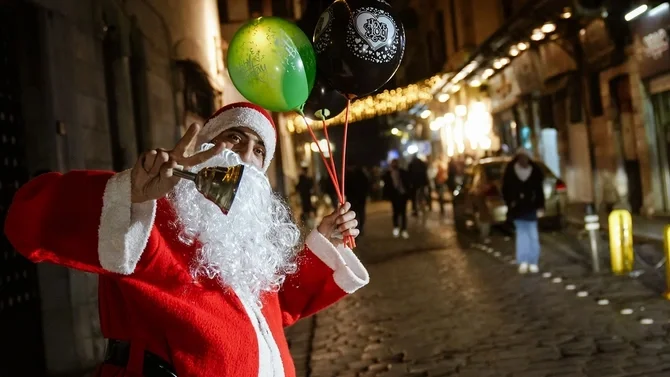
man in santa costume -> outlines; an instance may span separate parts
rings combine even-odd
[[[6,219],[5,233],[18,252],[35,262],[50,262],[98,274],[101,331],[109,341],[107,353],[98,375],[139,377],[184,376],[219,377],[294,376],[295,372],[283,328],[330,305],[368,283],[368,273],[351,250],[342,245],[343,236],[357,236],[355,215],[347,203],[328,217],[300,243],[300,234],[285,203],[274,194],[264,173],[273,157],[277,139],[273,121],[266,111],[249,103],[237,103],[221,108],[201,128],[194,124],[172,150],[157,149],[144,153],[132,169],[124,172],[78,171],[45,174],[29,182],[18,191]],[[238,191],[227,215],[197,191],[193,182],[176,178],[173,173],[177,167],[196,172],[208,166],[232,166],[245,164]]]

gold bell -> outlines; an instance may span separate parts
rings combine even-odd
[[[187,179],[195,182],[196,189],[208,199],[214,203],[227,215],[231,207],[240,184],[244,168],[243,164],[229,167],[210,167],[202,169],[198,173],[194,173],[178,169],[174,169],[174,175],[183,179]]]

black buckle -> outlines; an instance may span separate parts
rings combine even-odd
[[[143,371],[144,377],[177,377],[176,373],[171,365],[158,356],[150,352],[145,350],[144,354]],[[130,355],[130,343],[128,342],[109,339],[104,363],[124,368],[127,366]]]

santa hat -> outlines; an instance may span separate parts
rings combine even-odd
[[[209,142],[222,132],[229,129],[243,127],[248,128],[256,132],[265,145],[266,154],[262,169],[266,171],[273,157],[275,150],[277,137],[275,125],[269,112],[262,108],[254,104],[247,102],[239,102],[226,105],[213,114],[206,122],[200,134],[200,145]]]

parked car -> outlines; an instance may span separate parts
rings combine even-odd
[[[481,215],[477,203],[484,203],[492,219],[492,225],[499,225],[507,222],[507,209],[502,196],[502,181],[504,172],[507,165],[512,159],[511,157],[494,157],[482,159],[466,169],[464,180],[462,185],[457,186],[453,193],[453,204],[455,221],[458,227],[467,224],[468,219],[476,224]],[[534,162],[542,168],[545,177],[544,182],[545,210],[540,219],[541,223],[557,228],[562,228],[565,223],[564,215],[567,202],[567,185],[553,173],[546,165],[539,161]],[[472,192],[483,192],[485,196],[484,200],[477,201]]]

